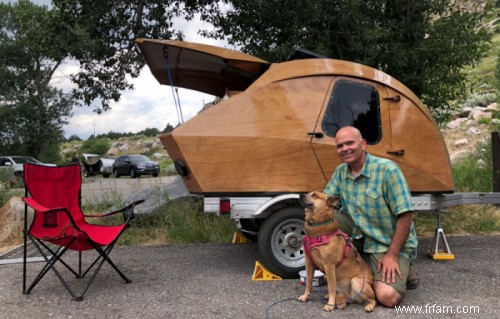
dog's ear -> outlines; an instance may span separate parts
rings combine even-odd
[[[331,196],[330,198],[329,196],[327,202],[328,206],[336,208],[337,207],[340,200],[340,196]]]

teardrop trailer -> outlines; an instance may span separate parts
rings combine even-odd
[[[325,58],[300,49],[287,62],[273,63],[235,51],[208,45],[169,40],[137,39],[137,43],[152,73],[161,84],[191,89],[221,97],[223,101],[204,111],[160,138],[188,190],[204,196],[204,211],[230,216],[244,236],[256,242],[264,265],[272,272],[285,278],[296,277],[305,264],[302,243],[304,213],[298,202],[299,194],[315,190],[323,190],[340,161],[336,153],[334,135],[341,126],[352,125],[359,128],[368,143],[367,151],[374,155],[391,159],[401,167],[411,189],[415,211],[437,211],[455,205],[475,203],[500,203],[500,193],[455,193],[448,151],[442,136],[427,107],[404,85],[392,77],[378,70],[356,63]],[[439,242],[443,239],[448,257],[451,253],[438,221],[433,253],[437,255]]]

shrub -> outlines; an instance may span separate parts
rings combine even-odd
[[[108,139],[96,138],[90,138],[84,142],[83,143],[80,149],[80,153],[88,153],[100,155],[105,155],[111,145]]]
[[[492,103],[496,101],[496,95],[493,93],[476,93],[467,97],[465,101],[463,103],[463,107],[475,107],[479,106],[481,107],[485,107]]]

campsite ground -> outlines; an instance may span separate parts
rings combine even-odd
[[[119,247],[112,253],[115,262],[132,280],[131,284],[124,284],[109,266],[104,266],[82,302],[73,301],[53,273],[49,273],[29,295],[22,295],[22,264],[0,265],[0,318],[190,318],[265,318],[267,309],[274,303],[285,299],[298,297],[303,291],[298,279],[275,281],[252,281],[252,276],[258,256],[256,244],[190,244],[140,247]],[[418,289],[409,291],[400,309],[377,307],[374,313],[367,315],[360,305],[349,305],[346,310],[327,313],[322,310],[323,304],[321,300],[326,292],[325,286],[314,289],[311,302],[306,303],[290,300],[272,306],[269,310],[269,318],[388,318],[498,318],[500,314],[498,299],[499,293],[500,263],[500,236],[487,236],[449,237],[448,241],[456,259],[452,261],[435,261],[426,256],[426,251],[432,246],[432,238],[420,240],[418,259],[415,263],[422,282]],[[28,269],[41,267],[41,263],[30,263]],[[72,277],[69,282],[76,282]]]

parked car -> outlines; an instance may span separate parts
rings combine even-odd
[[[55,164],[49,163],[44,163],[32,157],[26,156],[0,156],[0,169],[8,169],[12,170],[13,174],[17,177],[23,182],[24,167],[24,163],[32,163],[41,165],[52,166],[56,166]]]
[[[132,178],[138,177],[149,174],[155,177],[159,176],[160,170],[159,164],[151,160],[147,156],[141,155],[124,155],[119,157],[114,161],[113,166],[113,174],[117,179],[122,175],[128,175]]]

